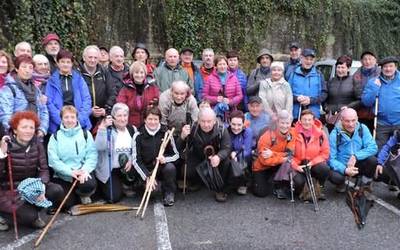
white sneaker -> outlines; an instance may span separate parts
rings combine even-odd
[[[240,195],[246,195],[247,193],[247,186],[241,186],[237,189],[237,193]]]
[[[81,196],[80,199],[81,199],[81,203],[84,205],[91,204],[92,202],[91,198],[89,197],[91,196]]]

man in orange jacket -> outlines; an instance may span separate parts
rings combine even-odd
[[[329,175],[329,167],[327,164],[329,157],[329,140],[323,129],[322,123],[316,118],[311,110],[303,110],[301,113],[300,119],[295,125],[296,136],[295,139],[295,151],[292,163],[292,168],[297,172],[294,176],[295,190],[298,195],[302,191],[306,181],[306,177],[302,168],[307,164],[311,169],[311,176],[317,179],[320,184],[323,185]],[[321,189],[320,199],[326,199]]]
[[[273,130],[268,129],[259,139],[257,149],[258,156],[252,167],[253,173],[253,179],[254,183],[253,190],[254,195],[260,197],[266,197],[274,188],[274,192],[279,199],[288,198],[288,192],[287,183],[283,182],[275,182],[272,180],[279,169],[286,163],[290,160],[292,152],[294,151],[294,136],[295,138],[294,130],[291,128],[292,118],[291,114],[285,109],[278,113],[277,129]]]

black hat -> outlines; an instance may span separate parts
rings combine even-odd
[[[251,96],[249,99],[248,103],[250,104],[255,102],[260,104],[261,102],[262,104],[262,99],[258,96]]]
[[[182,54],[186,52],[192,52],[190,53],[194,54],[194,52],[192,48],[186,47],[184,48],[182,48],[180,52],[180,54]]]
[[[375,54],[371,51],[367,50],[368,51],[364,51],[361,55],[360,59],[364,59],[362,58],[366,55],[370,55],[376,58],[377,58]]]
[[[297,42],[293,42],[289,45],[289,49],[295,48],[298,49],[300,48],[299,44]]]
[[[382,66],[388,63],[397,63],[395,64],[399,63],[399,59],[397,57],[393,56],[388,56],[390,57],[386,57],[379,61],[379,65]]]
[[[108,54],[109,51],[107,47],[103,46],[99,46],[99,50],[103,50],[107,52]]]
[[[307,48],[302,51],[302,56],[306,57],[309,56],[315,57],[316,55],[316,53],[314,49]]]
[[[148,50],[145,45],[146,44],[141,43],[137,43],[134,49],[133,50],[131,56],[132,54],[132,57],[133,59],[137,49],[143,49],[146,53],[148,58],[150,58],[150,54]]]

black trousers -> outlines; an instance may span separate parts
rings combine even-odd
[[[163,193],[175,193],[177,188],[176,182],[177,170],[176,166],[172,163],[169,163],[161,165],[160,166],[156,177],[157,181],[161,181],[161,188]]]
[[[31,226],[34,221],[39,218],[39,211],[42,209],[39,207],[37,207],[25,201],[16,211],[18,225]],[[57,184],[53,183],[48,183],[46,186],[46,190],[45,195],[47,199],[53,202],[53,207],[58,207],[64,197],[64,192],[61,186]],[[0,216],[6,219],[7,223],[11,225],[13,222],[12,213],[8,213],[0,212]]]
[[[122,198],[123,197],[122,186],[123,181],[122,178],[123,178],[121,172],[119,168],[115,169],[113,169],[111,175],[110,179],[105,183],[98,181],[98,184],[99,190],[102,196],[107,202],[112,203],[119,202]],[[111,197],[111,192],[110,188],[112,183],[112,200]]]
[[[279,166],[275,167],[269,168],[268,169],[261,171],[253,171],[253,194],[258,197],[264,197],[270,194],[272,194],[273,190],[273,186],[274,184],[273,179],[275,175],[275,174],[279,168]]]
[[[93,174],[89,175],[93,178],[89,178],[86,182],[82,184],[78,182],[76,186],[75,187],[75,191],[71,193],[71,194],[64,204],[64,209],[68,209],[73,206],[80,203],[79,197],[82,196],[90,196],[95,193],[97,185],[97,182]],[[72,182],[68,182],[63,180],[59,178],[54,178],[54,182],[60,185],[63,189],[65,194],[67,194],[72,185]]]
[[[357,161],[355,165],[359,170],[359,174],[354,177],[357,177],[365,176],[367,177],[373,179],[375,174],[377,164],[377,160],[375,156],[371,156],[363,160]],[[332,170],[330,170],[329,175],[329,179],[332,183],[336,185],[340,185],[345,183],[345,175],[342,175],[342,174]],[[381,177],[383,181],[386,177]]]
[[[317,179],[320,184],[323,185],[328,177],[329,177],[329,171],[330,171],[329,167],[326,162],[322,162],[324,163],[321,163],[311,167],[311,176]],[[299,195],[302,191],[306,182],[306,178],[305,173],[303,173],[297,172],[293,178],[295,187],[295,193]]]

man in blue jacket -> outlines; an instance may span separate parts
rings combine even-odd
[[[377,160],[375,156],[377,152],[377,146],[369,130],[365,125],[358,122],[357,112],[351,108],[347,108],[342,111],[341,119],[332,131],[329,138],[330,150],[329,165],[331,169],[329,178],[331,182],[337,185],[337,192],[344,192],[345,176],[356,177],[361,177],[362,185],[369,185],[375,174],[377,164]]]
[[[379,64],[381,67],[381,73],[379,77],[374,79],[369,80],[363,91],[361,99],[363,104],[367,107],[374,107],[375,105],[376,97],[378,100],[378,110],[377,119],[376,138],[379,150],[383,146],[396,129],[400,129],[400,105],[398,105],[400,102],[400,75],[397,69],[398,59],[392,56],[391,57],[387,57],[381,60]]]
[[[242,102],[240,105],[242,110],[246,112],[248,109],[247,110],[248,97],[246,92],[247,86],[247,77],[245,73],[239,68],[239,53],[233,50],[228,52],[226,56],[228,60],[228,69],[231,73],[235,74],[238,79],[239,82],[242,90],[243,98]]]
[[[320,115],[320,107],[322,103],[326,100],[327,96],[327,87],[323,76],[317,69],[314,64],[316,55],[315,51],[312,49],[304,49],[302,53],[301,60],[301,64],[295,68],[295,69],[290,75],[288,81],[291,86],[293,94],[293,115],[294,119],[297,119],[302,110],[311,109],[317,119],[319,119]]]

